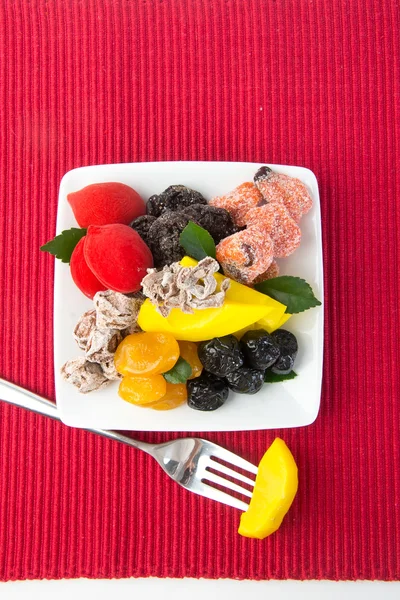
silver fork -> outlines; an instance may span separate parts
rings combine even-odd
[[[248,503],[230,494],[232,491],[251,499],[257,467],[239,456],[215,444],[200,438],[183,438],[160,444],[151,444],[135,440],[116,431],[89,429],[89,431],[134,447],[151,455],[171,478],[187,490],[244,511],[248,509]],[[51,401],[4,380],[0,378],[0,399],[14,405],[19,406],[60,421],[56,405]],[[235,469],[245,470],[249,475],[244,475]],[[228,480],[226,476],[235,479],[238,483]],[[227,490],[216,489],[215,485],[222,487]]]

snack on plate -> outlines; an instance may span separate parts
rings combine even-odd
[[[217,282],[213,275],[220,269],[217,261],[210,257],[206,257],[193,267],[184,267],[178,262],[163,267],[162,272],[155,269],[149,269],[147,274],[142,281],[143,292],[150,300],[162,316],[167,317],[173,308],[179,308],[184,314],[194,314],[194,309],[217,308],[223,305],[226,291],[230,284],[229,279],[225,279],[220,285],[220,291],[216,291],[217,287]]]
[[[207,204],[207,202],[200,192],[191,189],[183,185],[171,185],[160,194],[151,196],[147,203],[147,214],[155,217],[159,217],[169,211],[180,211],[194,204]]]
[[[173,409],[185,404],[194,410],[213,411],[225,405],[230,392],[252,395],[260,391],[265,384],[295,377],[293,370],[298,350],[297,337],[281,328],[290,316],[289,312],[298,312],[307,308],[307,301],[296,305],[289,292],[285,295],[287,275],[283,282],[262,283],[279,276],[279,267],[274,257],[283,258],[295,251],[300,244],[301,232],[297,221],[311,208],[312,202],[306,186],[296,179],[274,172],[264,165],[255,173],[254,182],[244,182],[229,193],[213,198],[208,205],[202,194],[183,185],[173,185],[149,199],[145,213],[143,202],[135,190],[125,185],[112,182],[88,186],[67,197],[80,224],[88,229],[70,229],[42,248],[71,264],[72,278],[81,291],[93,300],[93,307],[82,315],[72,334],[84,355],[66,362],[61,369],[62,377],[84,394],[102,388],[113,380],[120,380],[119,395],[121,399],[135,405],[161,411]],[[307,283],[303,281],[306,290],[304,297],[310,298]]]
[[[225,274],[239,282],[246,284],[251,284],[258,276],[269,268],[273,260],[273,243],[271,237],[263,232],[261,228],[252,226],[221,241],[218,245],[216,251],[216,256],[218,261],[221,265]]]
[[[299,247],[301,239],[301,232],[300,228],[291,217],[284,205],[275,202],[267,204],[261,207],[252,209],[246,214],[246,224],[250,227],[257,227],[270,236],[273,243],[273,256],[279,258],[287,257]]]
[[[242,227],[246,225],[245,217],[248,211],[252,208],[262,206],[265,202],[262,194],[254,183],[250,182],[245,182],[237,187],[226,195],[213,198],[210,202],[211,206],[222,208],[228,211],[231,215],[234,222],[238,227]]]
[[[266,203],[275,202],[281,203],[285,206],[297,224],[303,215],[307,213],[312,207],[312,199],[305,185],[298,179],[281,174],[275,172],[267,166],[263,166],[255,173],[254,180],[256,185],[260,191]]]

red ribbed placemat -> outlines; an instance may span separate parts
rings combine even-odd
[[[0,579],[128,576],[266,578],[398,579],[400,574],[399,363],[399,162],[399,2],[395,0],[18,0],[0,0],[0,83],[1,327],[0,376],[53,398],[52,321],[53,259],[39,252],[39,246],[54,235],[59,181],[73,167],[102,163],[161,160],[239,160],[304,165],[316,172],[321,192],[325,260],[326,336],[323,395],[320,414],[315,424],[298,430],[204,434],[256,463],[277,432],[288,442],[300,466],[300,492],[279,533],[264,541],[251,541],[236,535],[240,512],[188,493],[172,483],[151,458],[134,450],[0,403]],[[171,438],[171,434],[137,434],[142,439],[160,441]]]

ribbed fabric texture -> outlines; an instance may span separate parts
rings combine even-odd
[[[314,425],[296,430],[203,434],[256,463],[277,434],[284,438],[292,450],[300,468],[300,491],[280,531],[264,541],[245,540],[236,533],[240,512],[181,490],[144,453],[0,403],[0,579],[142,576],[228,578],[398,579],[400,574],[399,363],[399,134],[399,2],[395,0],[0,0],[0,170],[1,376],[48,397],[54,398],[52,323],[53,259],[38,248],[54,235],[59,182],[65,171],[83,165],[137,161],[178,160],[222,160],[267,162],[307,166],[317,174],[321,192],[326,294],[325,362],[321,412]],[[136,434],[138,438],[156,442],[172,438],[172,434]]]

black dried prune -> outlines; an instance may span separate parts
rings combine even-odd
[[[237,232],[238,230],[233,221],[231,214],[226,210],[222,208],[200,204],[194,204],[183,210],[184,213],[190,216],[198,222],[200,226],[208,231],[217,245],[222,239],[223,239]]]
[[[298,345],[296,337],[289,331],[282,329],[278,329],[270,335],[278,346],[280,354],[279,357],[270,370],[277,374],[282,374],[280,375],[288,374],[293,369],[298,350]]]
[[[183,185],[173,185],[170,186],[160,194],[151,196],[148,201],[146,206],[147,214],[158,217],[169,211],[179,211],[193,204],[207,204],[207,202],[200,192],[191,189]]]
[[[200,377],[188,381],[187,384],[188,398],[187,402],[189,407],[197,410],[206,411],[212,411],[217,409],[223,405],[227,399],[229,394],[229,389],[227,384],[224,379],[219,378],[210,373],[203,372]]]
[[[200,343],[198,347],[198,356],[206,371],[207,371],[219,377],[224,377],[242,366],[244,361],[242,353],[240,349],[239,343],[235,336],[230,335],[220,337],[216,337],[211,340]]]
[[[148,233],[148,244],[152,252],[155,267],[160,268],[164,266],[181,260],[185,254],[185,250],[180,245],[179,239],[181,233],[191,219],[189,216],[179,212],[174,213],[169,211],[165,213],[154,222],[151,226]]]
[[[136,218],[131,224],[131,228],[135,230],[140,236],[148,246],[148,242],[149,236],[148,236],[151,225],[156,221],[156,217],[149,215],[143,215]]]
[[[226,380],[230,389],[235,392],[239,393],[254,394],[260,390],[264,382],[264,370],[253,369],[248,367],[241,367],[232,373],[226,376]]]
[[[253,368],[264,370],[273,365],[280,355],[279,348],[277,344],[268,332],[261,330],[252,330],[245,333],[240,342],[241,349],[245,357],[246,363]]]

